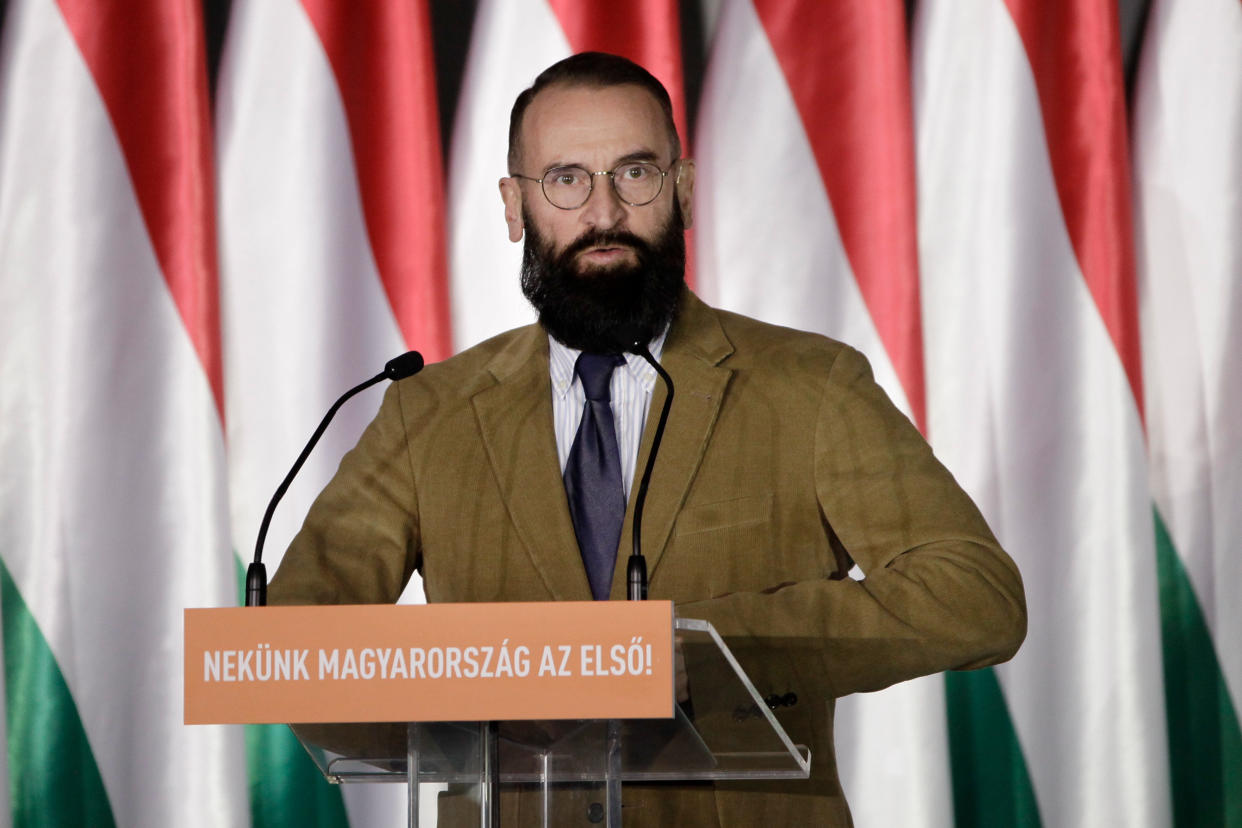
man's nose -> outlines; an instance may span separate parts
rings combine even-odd
[[[594,174],[592,190],[584,206],[582,218],[587,224],[598,229],[610,229],[622,223],[626,215],[626,207],[617,194],[609,174]]]

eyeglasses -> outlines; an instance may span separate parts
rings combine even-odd
[[[652,202],[660,195],[665,178],[679,159],[675,159],[666,169],[662,170],[653,162],[622,162],[609,171],[591,172],[579,166],[560,166],[547,169],[541,178],[534,178],[511,172],[512,177],[539,183],[546,199],[555,207],[565,210],[577,209],[586,203],[592,193],[595,176],[608,176],[617,195],[623,202],[631,206],[643,206]]]

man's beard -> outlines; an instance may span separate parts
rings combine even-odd
[[[540,323],[554,338],[571,348],[598,353],[618,353],[637,339],[645,343],[663,331],[676,315],[684,281],[685,259],[684,221],[676,204],[672,215],[652,244],[631,233],[619,230],[589,230],[558,255],[536,229],[530,215],[524,215],[526,235],[520,281],[524,294],[538,312]],[[578,269],[574,257],[591,247],[626,245],[633,251],[637,263]]]

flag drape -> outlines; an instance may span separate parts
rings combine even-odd
[[[1049,28],[1033,3],[992,1],[972,4],[927,1],[919,6],[914,35],[915,116],[919,186],[919,257],[923,291],[930,441],[976,501],[1023,573],[1030,616],[1028,638],[1015,660],[994,670],[1020,746],[984,743],[990,756],[1012,763],[985,786],[967,776],[958,789],[973,794],[955,799],[958,820],[966,824],[1167,825],[1168,778],[1160,667],[1157,588],[1138,383],[1133,373],[1135,338],[1132,256],[1121,252],[1130,244],[1128,167],[1124,144],[1125,120],[1115,6],[1102,0],[1040,4],[1053,20],[1091,23],[1071,33]],[[970,726],[993,740],[1005,740],[1005,731],[950,721],[951,731]],[[960,763],[966,744],[954,756],[954,775],[986,763]],[[972,717],[969,704],[953,708]]]
[[[1160,577],[1164,666],[1174,817],[1178,825],[1242,826],[1242,739],[1237,718],[1242,691],[1242,655],[1235,643],[1242,626],[1242,557],[1237,553],[1242,527],[1242,427],[1242,373],[1235,364],[1242,353],[1242,147],[1242,4],[1228,1],[1189,5],[1157,1],[1152,8],[1136,84],[1133,126],[1136,228],[1143,344],[1142,357]]]
[[[221,228],[223,325],[230,492],[236,548],[247,557],[266,503],[328,407],[345,390],[380,371],[387,360],[414,346],[431,362],[447,356],[450,348],[441,156],[429,16],[425,2],[375,2],[361,6],[337,0],[260,0],[235,3],[221,68],[216,108]],[[284,727],[254,728],[248,734],[256,822],[273,825],[336,825],[401,819],[405,801],[396,786],[328,787]],[[271,525],[264,560],[272,572],[308,507],[377,408],[382,389],[374,389],[344,408],[287,494]],[[421,588],[416,577],[402,600],[421,601]]]
[[[182,724],[180,632],[183,607],[229,603],[236,592],[225,502],[217,285],[206,73],[200,9],[192,0],[135,2],[121,9],[85,3],[23,0],[8,4],[0,62],[0,362],[0,455],[3,465],[0,522],[10,816],[13,825],[242,825],[246,820],[242,735],[234,729],[189,729]]]

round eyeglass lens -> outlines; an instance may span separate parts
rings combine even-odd
[[[632,205],[639,206],[653,201],[660,193],[663,181],[663,172],[654,164],[647,162],[635,162],[620,165],[612,171],[612,180],[617,193],[622,200]]]
[[[551,169],[545,172],[542,179],[542,186],[545,196],[554,206],[564,209],[573,209],[585,203],[591,191],[592,179],[589,172],[579,167],[560,167]]]

